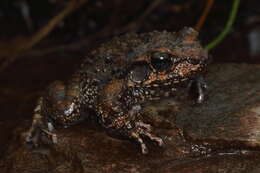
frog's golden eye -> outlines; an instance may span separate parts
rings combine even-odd
[[[171,68],[172,65],[171,56],[170,54],[162,52],[152,52],[151,55],[151,64],[154,69],[160,72],[167,71]]]
[[[149,65],[145,62],[138,62],[140,63],[136,63],[132,65],[130,71],[129,76],[130,74],[130,79],[134,82],[140,83],[141,82],[147,79],[149,75],[151,70],[150,69]]]

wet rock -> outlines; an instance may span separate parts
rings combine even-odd
[[[177,164],[173,162],[171,162],[164,166],[161,166],[158,172],[169,172],[188,173],[192,172],[193,173],[241,173],[239,172],[255,173],[255,171],[259,171],[260,165],[260,159],[259,155],[228,155],[228,154],[224,156],[225,157],[219,155],[217,156],[192,159],[188,159],[181,161]]]
[[[22,134],[29,128],[31,121],[23,121],[13,130],[11,140],[6,142],[7,147],[2,156],[0,162],[0,172],[7,173],[42,173],[46,172],[51,173],[59,173],[108,172],[189,172],[232,172],[236,173],[245,172],[254,173],[258,171],[260,166],[260,79],[257,75],[260,74],[260,66],[253,65],[233,64],[228,64],[224,65],[215,65],[211,67],[207,78],[209,85],[207,101],[201,105],[195,105],[190,101],[186,101],[182,99],[166,100],[149,106],[146,111],[146,119],[152,122],[155,127],[156,133],[163,138],[166,144],[164,148],[160,148],[147,140],[150,151],[146,156],[141,154],[139,146],[131,141],[115,138],[110,136],[101,128],[93,123],[86,122],[66,129],[59,129],[56,131],[58,138],[58,143],[52,144],[48,138],[42,137],[42,145],[37,148],[32,148],[24,143],[24,138]]]
[[[183,140],[178,129],[164,130],[159,130],[168,146],[164,148],[159,148],[152,144],[149,145],[150,153],[146,155],[141,154],[139,146],[136,144],[127,140],[123,140],[108,136],[103,130],[95,127],[91,127],[87,122],[67,129],[61,129],[57,131],[58,139],[58,144],[48,144],[49,140],[42,138],[44,145],[36,149],[33,149],[23,143],[23,135],[18,135],[23,133],[25,129],[29,127],[30,123],[29,121],[25,121],[14,133],[15,138],[11,142],[11,144],[6,152],[4,157],[0,163],[0,168],[5,171],[26,173],[39,172],[59,172],[63,173],[70,172],[143,172],[150,171],[157,167],[161,160],[184,158],[189,155],[192,156],[191,145]]]
[[[258,149],[260,149],[260,80],[259,76],[260,72],[260,65],[230,64],[228,65],[216,65],[210,69],[210,72],[208,78],[209,83],[208,98],[206,102],[199,106],[187,106],[177,114],[176,119],[178,126],[184,129],[186,135],[195,141],[224,148],[231,147]]]

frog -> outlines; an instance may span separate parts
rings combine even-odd
[[[55,81],[50,84],[39,99],[33,113],[32,124],[30,128],[26,133],[25,141],[32,144],[36,147],[40,144],[39,140],[42,135],[48,136],[54,144],[58,142],[56,133],[53,132],[60,128],[68,128],[83,121],[87,121],[89,117],[94,117],[101,126],[109,133],[115,134],[136,142],[140,147],[141,153],[146,154],[149,152],[146,142],[152,142],[160,146],[164,146],[164,140],[159,136],[155,134],[152,125],[146,122],[142,119],[143,111],[147,102],[152,102],[167,97],[174,97],[180,89],[187,88],[190,90],[191,86],[195,86],[197,94],[195,101],[201,104],[205,99],[205,90],[207,86],[204,79],[204,75],[206,71],[209,59],[208,52],[204,50],[198,38],[198,32],[190,27],[185,27],[177,32],[159,31],[154,31],[140,34],[132,33],[118,36],[102,44],[97,48],[87,53],[80,66],[71,76],[67,81]]]

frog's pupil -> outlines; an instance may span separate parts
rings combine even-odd
[[[164,71],[165,71],[169,70],[172,64],[172,62],[170,58],[170,55],[166,53],[156,52],[151,55],[151,63],[153,67],[153,68],[161,72]]]

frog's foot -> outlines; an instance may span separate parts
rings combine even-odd
[[[200,103],[199,104],[204,102],[205,98],[205,91],[208,87],[203,77],[198,77],[198,78],[189,82],[188,86],[188,90],[191,90],[191,88],[195,87],[195,88],[197,95],[196,99],[196,103]]]
[[[30,130],[24,133],[23,132],[23,136],[25,136],[25,143],[28,144],[29,144],[29,146],[37,147],[39,143],[40,131],[37,129],[38,130],[34,129],[31,128]]]
[[[25,137],[25,141],[27,144],[31,144],[36,147],[38,146],[39,140],[41,134],[41,130],[40,130],[43,123],[43,119],[41,115],[42,114],[40,114],[36,112],[33,117],[32,125],[31,126],[29,130],[23,134]],[[37,110],[37,107],[36,108]]]
[[[41,138],[41,137],[44,133],[53,143],[57,143],[57,136],[54,132],[53,134],[54,128],[54,127],[52,123],[51,122],[47,122],[41,114],[42,110],[42,103],[43,99],[41,96],[38,100],[38,103],[35,109],[34,108],[34,112],[32,124],[29,130],[23,134],[25,138],[25,142],[28,144],[30,144],[35,147],[37,147]]]
[[[143,140],[143,137],[146,137],[155,142],[160,146],[163,146],[164,144],[163,140],[159,137],[156,136],[152,134],[152,130],[151,125],[143,123],[143,122],[140,121],[135,123],[135,127],[130,133],[130,137],[136,141],[140,144],[141,148],[143,154],[147,154],[148,153],[148,149],[146,145]]]
[[[57,143],[57,135],[51,131],[55,130],[54,129],[53,125],[51,123],[47,123],[48,126],[47,129],[37,126],[37,123],[33,123],[31,128],[30,129],[30,130],[25,133],[25,142],[28,144],[32,145],[33,147],[37,147],[39,144],[40,139],[41,135],[46,135],[53,143]]]

